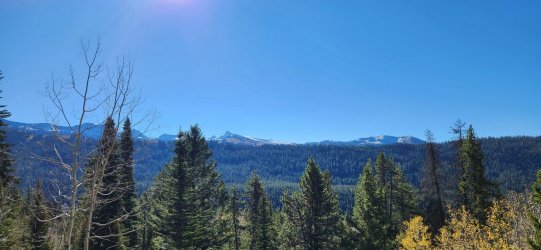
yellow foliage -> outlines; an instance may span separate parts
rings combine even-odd
[[[486,225],[482,225],[463,207],[457,210],[450,210],[450,218],[446,226],[441,229],[439,234],[436,238],[438,249],[501,249],[506,250],[523,249],[527,248],[526,238],[530,233],[527,217],[527,198],[523,195],[510,194],[508,198],[493,202],[488,214]]]
[[[401,246],[400,249],[413,250],[432,249],[431,235],[428,231],[428,227],[423,223],[423,218],[420,216],[415,216],[410,220],[405,222],[404,225],[406,229],[403,233],[399,235],[399,241]]]
[[[439,248],[444,249],[487,249],[482,239],[482,231],[480,225],[474,217],[466,211],[465,207],[461,207],[459,210],[450,212],[450,219],[447,226],[441,229],[437,239]]]

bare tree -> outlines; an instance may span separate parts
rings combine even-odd
[[[101,51],[101,45],[99,40],[94,48],[88,43],[81,42],[82,53],[84,60],[84,76],[81,80],[76,76],[75,71],[70,67],[70,81],[59,83],[53,79],[46,89],[49,98],[58,112],[54,115],[48,114],[55,136],[55,141],[52,146],[55,158],[40,157],[41,159],[58,166],[69,176],[69,183],[67,195],[63,195],[60,187],[58,194],[68,200],[68,208],[56,218],[61,217],[65,219],[64,227],[61,242],[67,249],[72,249],[75,230],[75,223],[78,211],[82,211],[85,215],[84,226],[84,248],[89,249],[89,240],[94,237],[110,237],[105,235],[97,236],[90,233],[92,226],[103,226],[103,223],[93,223],[93,212],[102,205],[97,198],[100,194],[109,193],[113,190],[103,190],[102,185],[103,179],[109,174],[119,174],[117,173],[106,173],[105,168],[110,164],[109,160],[115,152],[114,147],[105,147],[112,142],[101,143],[97,146],[88,150],[83,150],[82,146],[85,135],[89,130],[95,128],[87,125],[97,117],[104,117],[100,121],[108,119],[114,119],[116,126],[114,130],[115,136],[120,124],[127,118],[133,115],[135,108],[141,103],[141,98],[133,93],[131,83],[133,72],[133,65],[124,57],[117,59],[116,67],[110,69],[105,67],[98,61]],[[66,124],[71,131],[71,136],[67,137],[61,134],[57,129],[61,123]],[[122,211],[124,212],[105,224],[115,223],[135,212],[133,211]],[[80,207],[80,188],[85,182],[86,197],[84,207]],[[92,167],[86,171],[86,182],[82,180],[82,166],[89,163],[92,158]],[[69,150],[71,157],[65,160],[60,148]],[[155,115],[150,113],[141,119],[151,122]],[[119,185],[114,192],[122,192],[122,187]],[[70,102],[75,100],[75,105],[70,108]],[[100,201],[105,204],[110,201]],[[110,199],[119,199],[115,196]],[[75,96],[73,100],[70,94]],[[113,140],[117,140],[114,135]]]

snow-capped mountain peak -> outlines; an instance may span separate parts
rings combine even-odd
[[[400,144],[420,144],[424,143],[424,141],[415,137],[411,136],[400,136],[400,137],[385,135],[379,135],[381,136],[376,136],[361,138],[355,140],[349,141],[340,141],[328,140],[320,142],[312,143],[308,144],[331,145],[355,146],[381,145]]]
[[[217,137],[214,136],[210,138],[210,141],[214,141],[220,143],[226,143],[243,145],[258,146],[269,144],[275,145],[278,144],[284,144],[272,140],[255,138],[253,137],[236,134],[229,131],[226,131],[224,135]]]

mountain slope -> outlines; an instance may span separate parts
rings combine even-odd
[[[14,130],[25,132],[36,135],[51,135],[55,131],[61,135],[70,135],[75,133],[67,126],[55,126],[49,123],[24,123],[5,120],[6,124],[7,124],[9,129]],[[88,138],[95,139],[99,139],[103,130],[103,124],[84,123],[82,124],[83,136]],[[132,130],[133,137],[137,139],[146,139],[149,138],[141,132],[137,130]]]
[[[289,144],[252,146],[248,144],[224,143],[216,138],[209,141],[209,147],[213,152],[213,158],[217,163],[222,179],[229,184],[243,185],[254,170],[268,182],[267,187],[274,201],[278,201],[284,187],[298,188],[298,181],[304,170],[308,158],[313,156],[322,168],[329,171],[333,178],[333,184],[349,188],[357,182],[365,162],[369,158],[374,160],[379,153],[384,152],[400,164],[407,179],[415,185],[419,184],[420,170],[424,164],[425,145],[399,143],[390,145],[370,146],[326,145]],[[500,138],[484,138],[480,140],[484,155],[487,176],[498,183],[503,191],[508,190],[521,191],[530,186],[541,161],[541,137],[504,137]],[[16,174],[20,179],[21,189],[34,185],[35,180],[42,179],[45,188],[51,193],[58,193],[58,185],[52,185],[56,181],[69,181],[69,177],[60,168],[45,161],[38,160],[35,156],[51,159],[56,157],[52,147],[54,140],[50,133],[39,132],[48,129],[30,126],[7,126],[7,139],[13,146],[11,151],[15,161]],[[152,139],[135,140],[135,175],[137,190],[139,194],[149,187],[154,178],[173,157],[174,140],[166,141]],[[454,176],[451,161],[453,157],[453,151],[450,143],[438,143],[438,149],[441,153],[442,166],[446,169],[446,176]],[[91,152],[97,143],[96,139],[88,137],[81,146],[82,152]],[[68,162],[70,158],[69,149],[59,147],[59,152]],[[342,206],[351,207],[351,193],[346,200],[341,198]],[[237,137],[231,134],[225,139]]]
[[[311,145],[325,145],[348,146],[390,145],[395,144],[410,144],[417,145],[425,142],[413,136],[403,136],[399,137],[386,135],[382,136],[378,136],[362,138],[350,141],[337,141],[327,140],[319,142],[305,143]],[[213,136],[208,140],[214,142],[228,144],[252,146],[273,145],[291,144],[268,139],[263,139],[245,136],[226,131],[225,134],[219,137]],[[11,127],[9,128],[38,135],[45,135],[50,134],[55,131],[62,135],[69,135],[74,133],[66,126],[59,126],[55,127],[48,123],[25,123],[10,121],[5,122]],[[84,136],[93,139],[99,139],[103,129],[103,124],[99,124],[83,123]],[[163,141],[174,141],[177,135],[164,134],[155,139]],[[151,139],[134,128],[133,133],[135,139]]]
[[[399,137],[386,135],[381,135],[383,136],[378,136],[362,138],[350,141],[332,141],[328,140],[320,142],[312,143],[308,144],[329,145],[354,146],[382,145],[403,144],[411,144],[416,145],[425,143],[424,141],[415,137],[411,136],[403,136]]]
[[[216,136],[211,137],[210,140],[211,141],[219,143],[227,143],[239,145],[254,146],[270,145],[274,145],[287,144],[285,143],[281,143],[273,140],[267,139],[261,139],[235,134],[229,131],[226,131],[225,134],[219,137],[214,137]]]

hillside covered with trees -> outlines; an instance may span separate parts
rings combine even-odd
[[[420,173],[425,159],[425,145],[414,145],[402,144],[375,146],[355,146],[309,145],[300,144],[251,146],[220,143],[209,141],[208,145],[212,153],[212,157],[217,163],[217,169],[226,185],[244,185],[253,172],[257,172],[265,183],[273,204],[277,208],[280,204],[280,195],[285,188],[296,189],[298,180],[302,174],[307,160],[312,156],[317,160],[322,169],[329,171],[333,177],[333,184],[339,193],[341,209],[351,210],[353,205],[353,189],[367,159],[375,160],[378,155],[383,152],[400,164],[406,178],[415,187],[420,187],[421,181]],[[479,138],[484,155],[484,161],[488,177],[499,185],[503,192],[512,191],[521,192],[528,188],[535,179],[535,173],[541,160],[541,137],[503,137],[499,138]],[[46,193],[56,191],[49,181],[58,173],[58,169],[53,165],[33,157],[34,154],[49,155],[53,153],[49,148],[41,146],[52,143],[55,139],[52,134],[43,135],[7,127],[7,141],[13,145],[12,149],[17,160],[14,164],[23,190],[34,185],[33,180],[40,178],[44,180]],[[136,192],[140,195],[150,187],[154,178],[173,157],[174,141],[164,141],[153,139],[134,139],[134,174],[136,182]],[[452,165],[453,159],[452,142],[436,143],[440,153],[440,163],[445,172],[454,175]],[[98,143],[95,139],[86,138],[82,145],[89,150]],[[67,155],[69,151],[59,151]]]

